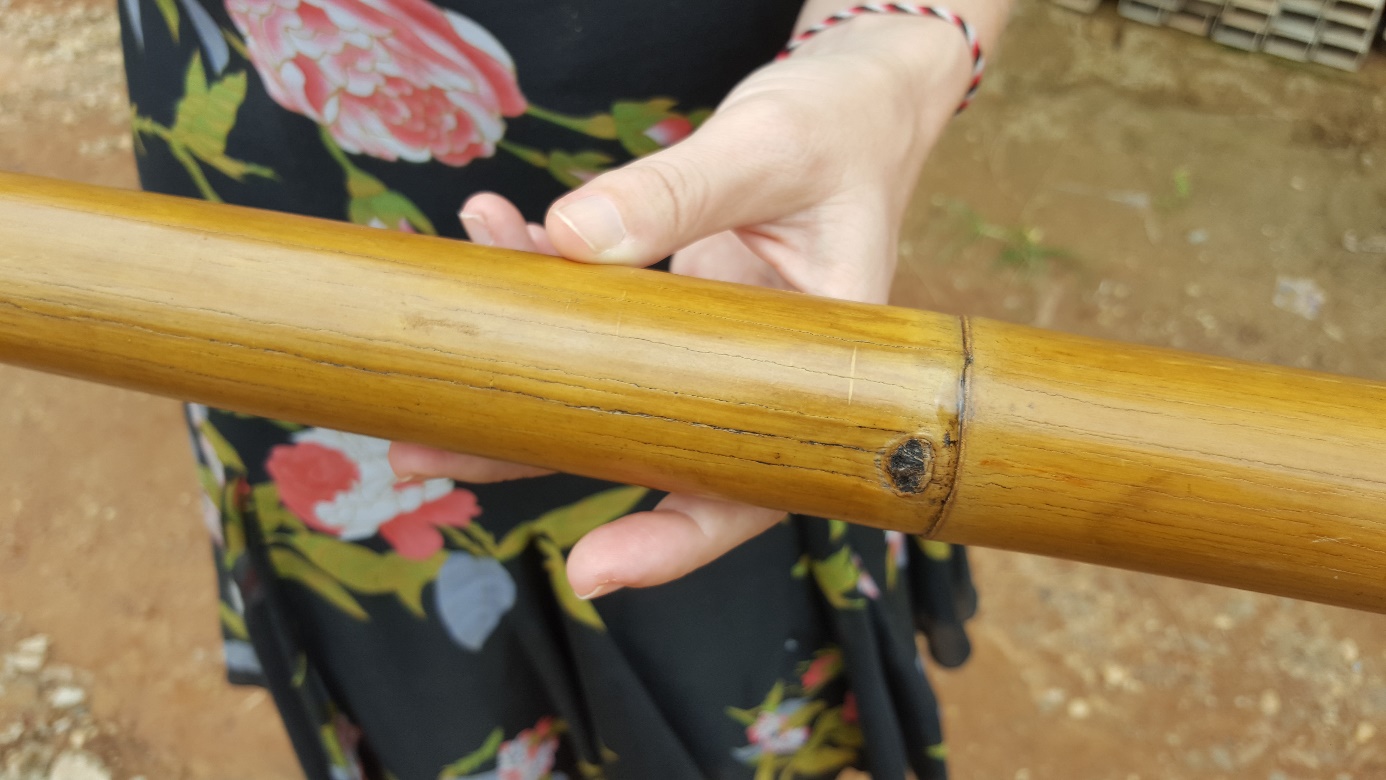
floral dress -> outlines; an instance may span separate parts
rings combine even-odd
[[[963,550],[826,519],[794,516],[694,574],[662,587],[621,591],[592,603],[577,599],[566,581],[565,553],[588,529],[659,501],[657,492],[561,474],[488,486],[441,479],[396,485],[383,440],[190,405],[188,415],[219,578],[226,660],[231,680],[270,689],[308,779],[577,779],[820,778],[857,766],[879,779],[944,777],[945,749],[935,702],[915,642],[921,629],[938,664],[959,665],[970,650],[962,626],[976,606]],[[149,190],[344,220],[385,229],[459,236],[456,208],[471,192],[497,190],[536,220],[560,193],[634,157],[657,151],[689,135],[740,77],[772,58],[798,13],[793,0],[384,0],[119,0],[140,177]]]

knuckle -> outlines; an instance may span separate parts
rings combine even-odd
[[[739,135],[741,153],[748,163],[761,169],[763,174],[780,177],[792,177],[796,184],[811,189],[827,178],[836,157],[832,154],[832,134],[825,132],[824,122],[832,118],[824,116],[822,108],[808,103],[796,95],[773,93],[740,105],[737,120],[744,129]]]
[[[668,155],[656,155],[645,159],[628,169],[630,174],[636,177],[633,190],[656,202],[662,200],[667,202],[667,208],[662,216],[670,221],[669,227],[677,234],[682,235],[699,223],[707,207],[707,182],[697,166],[689,159],[682,156],[677,160],[669,159]]]

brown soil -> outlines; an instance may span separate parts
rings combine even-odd
[[[1229,51],[1180,33],[1123,22],[1108,8],[1089,18],[1023,1],[984,98],[958,121],[935,154],[903,242],[899,302],[1095,335],[1386,379],[1386,57],[1355,76]],[[1025,555],[974,551],[984,610],[974,627],[976,658],[961,671],[933,673],[943,698],[955,775],[963,780],[1370,779],[1386,777],[1386,618]],[[0,778],[19,749],[95,756],[116,777],[285,780],[298,774],[272,707],[264,694],[221,682],[211,575],[185,439],[171,401],[0,367],[0,656],[19,652],[19,639],[41,633],[52,641],[41,672],[0,674]],[[113,9],[110,0],[0,0],[0,167],[124,187],[134,185]],[[77,709],[53,704],[55,685],[84,691]]]

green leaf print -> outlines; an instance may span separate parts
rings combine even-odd
[[[618,141],[633,157],[640,157],[668,147],[685,137],[704,122],[713,112],[708,109],[699,109],[685,114],[673,110],[678,101],[668,97],[657,97],[642,101],[619,101],[613,104],[611,113],[581,117],[567,115],[531,104],[525,113],[529,116],[599,140]],[[529,160],[538,167],[546,167],[547,163],[539,161],[532,153]]]
[[[582,499],[569,505],[552,510],[531,521],[518,525],[507,534],[495,548],[495,557],[503,562],[520,554],[537,535],[547,536],[560,550],[569,548],[590,531],[630,512],[649,493],[647,488],[629,486],[610,489]]]
[[[734,720],[744,726],[749,726],[755,723],[757,716],[758,708],[754,710],[748,710],[732,707],[726,707],[726,714]]]
[[[617,135],[621,143],[631,155],[639,157],[655,152],[669,145],[658,132],[651,131],[658,126],[672,127],[680,138],[692,130],[693,124],[690,118],[671,110],[678,102],[670,98],[654,98],[641,102],[618,102],[613,104],[612,115],[615,122]]]
[[[490,555],[494,558],[497,548],[497,544],[494,535],[489,531],[484,528],[478,523],[470,523],[461,530]]]
[[[555,543],[544,537],[537,537],[534,545],[545,556],[545,567],[549,573],[553,590],[564,610],[574,619],[598,631],[605,631],[605,626],[600,616],[591,602],[578,598],[568,581],[566,574],[566,561],[561,550]]]
[[[348,193],[367,193],[352,196],[348,204],[347,218],[355,224],[407,232],[416,232],[428,235],[436,235],[436,229],[428,218],[407,197],[396,191],[386,189],[380,180],[363,172],[348,179]]]
[[[533,522],[534,532],[546,535],[561,549],[568,549],[589,532],[630,512],[648,494],[648,488],[627,486],[606,490],[544,514]]]
[[[310,529],[284,505],[273,482],[253,486],[252,498],[271,549],[272,559],[281,576],[299,581],[358,619],[368,618],[353,594],[395,596],[405,608],[421,620],[427,616],[423,601],[425,588],[436,580],[450,553],[443,549],[423,561],[407,558],[394,551],[382,552]],[[559,602],[574,619],[602,631],[605,627],[592,604],[576,597],[567,581],[564,550],[592,529],[629,512],[649,491],[643,487],[624,487],[610,489],[549,512],[512,530],[499,544],[490,532],[475,523],[461,529],[444,526],[439,528],[453,549],[460,549],[473,556],[504,561],[518,555],[532,542],[544,557]]]
[[[368,615],[352,595],[336,580],[302,556],[288,548],[274,546],[269,549],[269,556],[276,573],[282,578],[297,581],[310,589],[355,619],[363,621],[368,620]]]
[[[923,553],[932,560],[941,562],[950,560],[953,553],[952,546],[946,543],[921,538],[917,538],[917,542]]]
[[[348,197],[347,217],[353,224],[407,232],[417,232],[429,235],[437,235],[436,230],[432,223],[414,203],[401,193],[391,190],[379,179],[356,166],[324,127],[319,127],[320,137],[325,148],[344,172]]]
[[[240,503],[240,491],[244,484],[243,477],[238,477],[224,485],[222,499],[218,503],[221,512],[224,549],[224,566],[229,572],[246,549],[246,538],[244,524],[244,517]]]
[[[198,463],[196,468],[199,483],[204,493],[214,503],[219,505],[222,500],[222,486],[210,467]]]
[[[853,748],[858,748],[864,745],[864,736],[859,725],[847,722],[844,717],[842,707],[835,707],[824,711],[814,725],[814,732],[810,739],[810,744],[817,744],[821,742],[831,742],[838,745]]]
[[[209,421],[204,420],[198,425],[198,430],[207,440],[217,457],[226,469],[234,470],[243,474],[246,472],[246,468],[238,453]]]
[[[155,0],[155,4],[163,17],[169,30],[172,39],[174,43],[178,43],[179,39],[179,31],[180,15],[175,0]]]
[[[597,151],[584,151],[570,153],[555,149],[548,154],[548,168],[551,175],[561,183],[570,188],[577,188],[590,181],[610,168],[615,159],[608,155]]]
[[[793,712],[785,721],[785,727],[790,728],[808,725],[813,722],[816,717],[827,708],[826,702],[820,701],[813,701]]]
[[[223,601],[219,605],[219,612],[221,624],[232,636],[244,640],[249,640],[248,632],[243,617],[239,614],[228,604]]]
[[[281,503],[277,486],[272,481],[252,486],[252,498],[260,524],[266,533],[284,532],[289,533],[306,533],[307,529],[303,522]]]
[[[227,138],[246,95],[247,79],[245,72],[232,73],[209,85],[199,52],[194,53],[185,75],[185,94],[176,107],[174,123],[170,128],[134,112],[131,125],[136,133],[157,137],[165,141],[174,157],[183,165],[204,199],[214,202],[223,201],[212,188],[201,165],[208,166],[237,181],[249,175],[272,179],[277,175],[269,168],[229,157],[225,151]]]
[[[349,589],[367,595],[394,595],[418,618],[426,617],[422,602],[422,593],[427,584],[435,580],[448,554],[441,551],[422,561],[405,558],[395,552],[379,553],[362,546],[327,535],[309,532],[294,535],[288,543],[312,564]]]
[[[526,110],[527,115],[588,136],[603,140],[616,140],[618,131],[612,115],[600,114],[584,117],[576,117],[549,110],[532,104]]]
[[[845,534],[848,528],[848,524],[844,521],[840,520],[831,519],[827,521],[829,529],[829,539],[833,542],[839,542]]]
[[[562,719],[543,717],[532,728],[523,730],[511,738],[509,743],[505,743],[502,729],[498,727],[491,732],[481,747],[459,760],[443,768],[438,775],[438,780],[453,780],[464,777],[496,777],[499,771],[500,777],[521,777],[545,780],[556,775],[546,772],[541,777],[535,773],[535,765],[503,767],[498,766],[490,771],[480,774],[475,774],[480,768],[499,756],[503,747],[509,744],[526,751],[535,751],[546,743],[552,744],[567,731],[567,725]],[[603,760],[607,760],[608,751],[603,748]],[[589,777],[587,770],[582,769],[584,777]],[[600,767],[594,767],[597,773],[600,778]]]
[[[497,147],[508,152],[523,161],[535,167],[542,168],[547,168],[549,164],[547,155],[541,151],[506,140],[500,140]]]
[[[858,609],[864,606],[864,599],[852,596],[856,591],[861,572],[852,559],[852,552],[850,548],[844,547],[827,559],[811,562],[811,570],[820,588],[831,605],[839,609]]]
[[[350,729],[349,721],[338,711],[335,705],[328,704],[326,721],[319,727],[319,739],[327,755],[332,769],[341,771],[332,773],[334,777],[339,776],[355,777],[360,776],[359,759],[354,745],[344,745],[341,738],[344,728]]]
[[[846,720],[843,706],[829,706],[828,702],[814,697],[819,689],[805,690],[794,684],[778,681],[761,704],[749,710],[727,708],[726,713],[746,729],[749,744],[732,751],[739,759],[756,769],[755,778],[790,780],[803,776],[818,777],[848,767],[856,761],[864,740],[859,726]],[[773,740],[806,733],[802,743],[791,750],[772,747]],[[819,652],[818,658],[829,658],[839,653],[835,649]]]
[[[491,732],[482,746],[472,753],[445,767],[438,775],[438,780],[452,780],[463,777],[474,772],[497,755],[504,736],[503,730],[499,726]]]
[[[899,564],[893,551],[888,546],[885,552],[885,578],[887,591],[894,589],[899,577]]]
[[[601,152],[589,150],[572,153],[560,150],[553,150],[547,153],[509,141],[502,141],[498,143],[499,148],[536,167],[547,169],[554,178],[569,188],[577,188],[609,169],[615,161],[612,157]]]
[[[533,521],[517,525],[506,535],[496,548],[494,552],[494,557],[503,562],[511,559],[521,554],[535,536],[533,528]]]
[[[227,139],[247,91],[247,77],[244,71],[228,75],[213,84],[208,84],[199,53],[195,53],[187,71],[185,79],[185,92],[176,109],[172,135],[196,157],[229,177],[239,181],[249,172],[272,179],[275,175],[268,168],[229,158],[225,152]]]
[[[778,708],[783,701],[786,687],[784,681],[777,681],[765,699],[761,706],[761,710],[774,710]]]
[[[489,549],[484,548],[474,540],[472,536],[456,528],[448,526],[439,526],[438,529],[444,536],[448,540],[459,549],[475,557],[495,557],[493,548]]]
[[[223,28],[221,32],[224,39],[230,48],[238,53],[244,61],[251,62],[251,57],[249,52],[243,41],[238,37],[227,29]]]
[[[780,773],[780,778],[791,778],[800,774],[814,776],[846,768],[856,759],[858,751],[854,749],[829,746],[821,746],[802,749],[792,757],[784,771]]]

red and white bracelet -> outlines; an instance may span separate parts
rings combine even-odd
[[[816,35],[864,14],[902,14],[933,17],[957,26],[961,31],[969,48],[973,61],[972,76],[968,90],[958,108],[959,113],[967,107],[978,91],[985,67],[985,60],[976,33],[966,21],[945,7],[924,5],[913,5],[893,2],[889,3],[864,3],[835,13],[823,21],[808,28],[791,39],[776,59],[784,59],[805,42]]]

